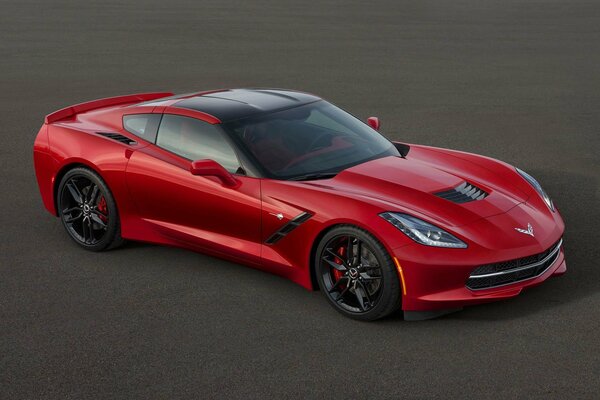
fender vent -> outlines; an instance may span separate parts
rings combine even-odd
[[[130,145],[136,144],[138,143],[134,140],[122,135],[117,133],[103,132],[97,132],[98,134],[113,140],[115,140],[125,144]]]
[[[436,193],[435,195],[446,200],[451,201],[455,203],[464,203],[477,200],[481,200],[487,196],[488,196],[488,193],[474,185],[469,183],[465,181],[461,184],[453,189]]]
[[[265,243],[270,245],[275,243],[284,237],[303,223],[312,217],[312,214],[307,212],[303,212],[285,224],[277,231],[272,234],[265,242]]]

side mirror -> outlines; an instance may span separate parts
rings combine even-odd
[[[229,172],[222,166],[218,163],[212,160],[208,159],[199,160],[193,161],[190,167],[190,171],[192,175],[201,176],[212,176],[217,178],[221,181],[224,186],[229,187],[237,187],[239,183],[230,172]]]
[[[379,131],[380,125],[379,119],[376,117],[369,117],[367,120],[368,125],[372,128],[377,131]]]

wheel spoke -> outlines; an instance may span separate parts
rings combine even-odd
[[[92,209],[90,212],[93,214],[106,218],[108,218],[108,214],[104,214],[103,212],[96,208],[97,209]]]
[[[83,221],[82,222],[82,232],[83,242],[86,243],[87,243],[88,236],[87,231],[87,219],[90,217],[84,217]]]
[[[364,266],[362,267],[367,267],[371,266],[369,265],[369,261],[366,257],[362,257],[361,255],[361,264]]]
[[[336,300],[336,302],[338,302],[343,299],[343,297],[348,291],[350,287],[350,285],[347,285],[346,288],[345,287],[341,293],[340,292]]]
[[[75,185],[73,181],[71,181],[66,184],[66,186],[70,193],[73,199],[78,203],[82,203],[83,201],[83,197],[77,186]]]
[[[361,290],[364,294],[364,296],[367,300],[370,308],[372,305],[371,301],[370,296],[367,289],[363,283],[360,280],[356,282],[361,286]]]
[[[363,281],[367,281],[380,280],[381,278],[381,276],[371,276],[365,273],[360,273],[360,276]]]
[[[79,206],[75,206],[75,207],[68,208],[63,210],[62,212],[63,216],[64,214],[68,214],[73,213],[71,212],[78,210],[76,211],[81,211],[81,208]]]
[[[103,229],[107,229],[107,225],[99,216],[94,213],[92,213],[91,215],[90,213],[91,219],[92,220],[99,225]]]
[[[362,295],[363,290],[362,287],[360,287],[356,284],[354,288],[355,295],[360,305],[360,309],[361,307],[362,311],[366,311],[366,308],[364,304],[363,293]]]
[[[367,270],[380,269],[380,267],[377,263],[377,265],[369,265],[367,260],[364,258],[363,257],[363,261],[361,269],[363,270]]]
[[[346,256],[347,258],[347,264],[350,266],[354,265],[353,264],[353,244],[354,238],[350,236],[349,235],[348,239]]]
[[[345,265],[335,263],[335,262],[325,257],[323,257],[323,260],[329,264],[332,267],[339,271],[346,271],[347,269]]]
[[[328,292],[331,293],[332,293],[338,288],[342,281],[342,280],[347,281],[348,279],[348,277],[344,276],[337,280],[337,281]]]
[[[332,249],[327,248],[326,251],[328,254],[338,259],[342,262],[343,266],[345,269],[349,269],[349,267],[347,263],[341,258],[342,257],[331,250]],[[329,260],[324,257],[323,259],[329,262],[331,262],[331,260]],[[336,265],[337,265],[339,266],[340,265],[336,263]],[[338,269],[340,268],[335,268]]]
[[[64,218],[64,222],[69,224],[74,222],[78,220],[83,216],[83,212],[80,212],[79,214],[75,216],[71,215],[66,216],[66,215],[62,218]]]
[[[96,198],[99,191],[98,186],[92,183],[93,187],[90,194],[90,190],[88,189],[89,198],[88,199],[88,203],[91,205],[95,204]]]
[[[89,243],[92,244],[94,239],[93,232],[92,224],[92,220],[89,216],[87,219],[88,236],[89,238]]]

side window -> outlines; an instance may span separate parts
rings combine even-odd
[[[161,118],[161,114],[135,114],[131,115],[127,115],[123,116],[123,126],[125,130],[141,138],[150,142],[154,142],[156,137],[159,123]]]
[[[162,118],[158,132],[157,145],[167,150],[186,158],[190,160],[211,159],[217,162],[230,172],[235,173],[240,168],[240,164],[233,149],[220,130],[216,126],[194,118],[165,114]]]

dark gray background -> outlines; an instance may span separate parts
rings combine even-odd
[[[279,1],[112,1],[92,2],[31,0],[0,3],[1,208],[0,253],[0,398],[218,398],[245,396],[439,398],[479,397],[596,398],[599,387],[600,272],[599,255],[600,3],[573,1],[419,1],[294,3]],[[473,308],[430,322],[404,323],[399,316],[375,323],[361,323],[340,317],[320,296],[278,277],[184,250],[137,244],[103,254],[85,252],[70,241],[58,221],[43,210],[34,178],[31,146],[44,115],[63,106],[96,98],[142,91],[169,90],[180,92],[236,86],[274,86],[312,91],[364,118],[373,114],[382,118],[382,132],[390,138],[481,153],[518,165],[538,177],[559,206],[568,226],[565,239],[569,273],[508,301]]]

